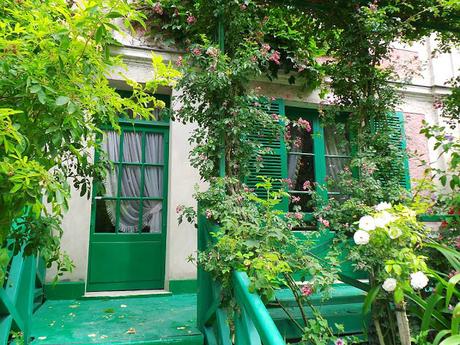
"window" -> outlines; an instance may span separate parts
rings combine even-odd
[[[287,164],[288,178],[291,182],[289,193],[293,196],[300,198],[300,201],[295,204],[291,203],[289,211],[293,211],[294,205],[299,205],[302,211],[307,212],[312,211],[310,203],[311,198],[307,191],[307,184],[312,184],[316,182],[323,184],[327,178],[335,179],[338,175],[350,161],[350,143],[348,129],[344,123],[338,123],[337,126],[332,125],[323,127],[319,121],[316,111],[303,108],[290,107],[286,107],[286,115],[292,120],[297,120],[301,117],[309,122],[312,129],[309,133],[305,128],[297,126],[289,125],[287,130],[291,139],[291,146],[288,152]],[[330,196],[334,195],[338,196],[338,191],[329,189],[326,193]]]

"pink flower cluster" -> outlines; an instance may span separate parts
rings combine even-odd
[[[282,179],[282,182],[286,184],[289,188],[292,188],[293,186],[292,180],[288,178],[284,179]]]
[[[179,56],[176,62],[176,66],[180,66],[178,67],[182,66],[183,62],[183,57],[181,56]]]
[[[219,53],[219,50],[217,48],[213,47],[210,47],[206,50],[206,54],[212,57],[217,57]]]
[[[184,205],[178,205],[176,208],[176,213],[180,213],[185,209]]]
[[[305,128],[308,133],[312,132],[311,131],[311,126],[309,121],[308,120],[304,120],[304,119],[300,117],[297,122],[298,123],[300,127]]]
[[[195,23],[196,23],[197,20],[195,16],[191,15],[189,15],[186,20],[189,25],[191,25]]]
[[[309,181],[305,181],[302,187],[304,191],[305,190],[306,190],[310,188],[311,186],[311,182]]]
[[[301,198],[298,196],[293,196],[292,195],[291,200],[293,203],[296,203],[300,202]]]
[[[329,227],[330,225],[329,221],[324,219],[320,217],[319,219],[318,219],[320,223],[322,223],[325,227]]]
[[[194,48],[192,51],[193,54],[197,56],[201,55],[201,50],[198,48]]]
[[[313,294],[313,289],[311,285],[310,284],[306,284],[301,287],[301,291],[303,296],[307,297]]]
[[[278,65],[280,65],[280,60],[281,56],[279,52],[275,50],[274,52],[273,50],[273,52],[268,59],[268,60],[273,62]]]

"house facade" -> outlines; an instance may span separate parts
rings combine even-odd
[[[201,182],[197,171],[190,166],[188,159],[190,148],[188,140],[194,124],[183,124],[164,118],[156,122],[134,121],[121,121],[122,129],[121,135],[105,127],[103,150],[114,166],[106,180],[95,183],[92,197],[87,199],[74,190],[63,223],[62,249],[69,254],[75,265],[75,269],[63,275],[58,283],[64,291],[73,291],[74,296],[111,291],[135,291],[144,290],[171,291],[194,290],[198,268],[187,259],[197,253],[197,232],[195,227],[186,223],[178,225],[176,209],[178,205],[196,206],[193,197],[196,184],[203,190],[207,186]],[[410,46],[394,44],[394,56],[402,68],[413,67],[420,71],[411,82],[401,88],[403,103],[394,111],[399,115],[400,127],[404,132],[406,150],[439,167],[445,166],[445,157],[439,157],[425,137],[419,133],[423,122],[442,124],[443,120],[435,104],[437,99],[450,91],[444,84],[451,78],[457,76],[460,69],[460,51],[433,57],[435,41],[431,38]],[[316,111],[321,101],[318,92],[307,93],[281,76],[276,81],[254,80],[252,86],[264,95],[277,100],[280,113],[288,116],[301,115],[312,123],[314,133],[320,133],[319,139],[303,138],[302,152],[292,152],[284,162],[287,177],[292,177],[291,167],[305,156],[303,178],[316,181],[321,173],[323,178],[331,175],[342,166],[348,154],[334,145],[334,134],[322,125]],[[124,46],[114,52],[124,57],[127,68],[124,74],[140,83],[148,81],[155,75],[151,65],[151,53],[160,54],[166,62],[175,62],[181,53],[173,49],[162,49],[150,46],[148,41],[127,37],[122,38]],[[182,106],[175,100],[180,90],[163,88],[157,92],[173,113]],[[416,157],[409,157],[407,174],[412,181],[422,177],[424,168]],[[117,90],[130,92],[115,70],[108,78]],[[54,279],[56,271],[53,267],[47,271],[47,281]],[[93,159],[99,159],[96,152]]]

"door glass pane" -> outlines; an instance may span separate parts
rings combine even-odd
[[[105,200],[98,199],[96,202],[96,216],[95,233],[115,233],[115,214],[116,200]]]
[[[109,169],[106,173],[105,179],[104,179],[103,183],[98,183],[97,186],[97,195],[100,196],[116,197],[117,195],[118,181],[118,172],[119,168],[118,166],[110,165]]]
[[[140,213],[140,200],[121,200],[120,203],[119,227],[118,231],[124,233],[133,233],[138,232],[139,219]]]
[[[161,233],[162,229],[162,201],[150,200],[143,200],[143,221],[142,232],[147,233]]]
[[[315,179],[314,170],[314,156],[308,156],[291,153],[288,157],[288,177],[291,181],[292,185],[289,189],[295,190],[302,191],[306,189],[304,185],[306,181],[313,183]]]
[[[146,136],[145,159],[145,163],[163,164],[164,158],[163,135],[154,133],[147,133]]]
[[[144,197],[155,197],[160,198],[163,194],[163,167],[145,167],[144,188]]]
[[[141,166],[123,166],[122,174],[121,189],[121,196],[126,197],[140,197],[141,175]]]
[[[138,163],[142,162],[142,133],[128,132],[124,132],[123,151],[123,162],[131,162]]]
[[[103,134],[102,149],[107,159],[113,162],[118,162],[119,160],[120,137],[119,134],[114,131],[108,131]]]

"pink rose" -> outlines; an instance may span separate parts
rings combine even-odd
[[[328,220],[324,220],[323,218],[322,223],[325,227],[329,227],[330,225],[329,221]]]
[[[303,214],[298,212],[297,211],[294,215],[295,218],[299,220],[303,219]]]
[[[275,121],[279,121],[279,116],[276,114],[272,114],[272,117]]]
[[[183,57],[181,56],[179,56],[176,62],[177,67],[178,66],[182,66],[183,62]]]
[[[192,51],[193,54],[197,56],[201,55],[201,50],[198,48],[194,48]]]

